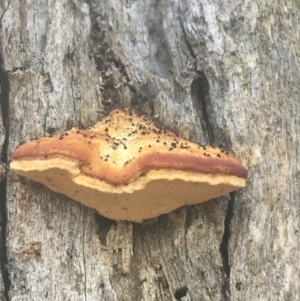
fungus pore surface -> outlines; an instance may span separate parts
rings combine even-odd
[[[238,160],[222,149],[209,146],[202,146],[178,137],[170,131],[158,129],[152,122],[143,116],[117,109],[109,114],[106,118],[89,130],[79,130],[74,128],[60,135],[52,137],[44,137],[24,143],[13,151],[10,166],[15,172],[32,180],[42,183],[50,189],[63,194],[87,206],[95,209],[102,215],[112,219],[135,221],[139,222],[145,219],[152,218],[171,211],[181,206],[195,204],[223,195],[245,186],[247,175],[247,171]]]

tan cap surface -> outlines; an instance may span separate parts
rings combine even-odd
[[[184,205],[196,204],[222,195],[245,186],[247,171],[238,160],[231,155],[220,149],[207,146],[201,146],[183,139],[168,131],[160,130],[144,117],[139,117],[135,114],[129,114],[121,110],[114,110],[101,122],[89,130],[81,130],[73,129],[59,136],[39,138],[38,140],[28,142],[18,147],[12,154],[11,168],[19,174],[43,184],[53,190],[64,194],[78,201],[87,206],[95,209],[102,215],[114,219],[137,221],[155,217],[173,210]]]

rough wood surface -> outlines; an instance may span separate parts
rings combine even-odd
[[[20,142],[37,136],[59,132],[73,126],[86,127],[93,125],[114,106],[130,107],[134,106],[182,136],[201,143],[222,144],[235,153],[249,168],[250,174],[247,189],[200,205],[182,209],[142,224],[111,221],[67,198],[9,172],[1,192],[2,214],[2,253],[0,297],[10,300],[183,300],[300,300],[300,237],[299,201],[300,173],[299,161],[300,71],[300,5],[298,0],[278,1],[209,1],[205,0],[179,1],[127,1],[33,0],[29,1],[2,1],[0,5],[2,68],[8,79],[9,92],[2,89],[7,84],[1,75],[1,98],[4,125],[9,135],[9,144],[4,142],[4,128],[0,123],[4,160],[9,160],[11,152]]]

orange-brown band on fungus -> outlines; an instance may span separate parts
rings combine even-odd
[[[108,163],[104,162],[100,162],[91,169],[87,166],[82,166],[82,170],[84,173],[96,178],[100,179],[109,183],[120,185],[127,183],[137,175],[144,173],[152,169],[170,169],[196,172],[200,173],[216,175],[217,174],[232,175],[243,178],[247,178],[247,170],[236,161],[232,160],[209,158],[196,158],[198,157],[188,155],[184,156],[177,154],[148,154],[142,155],[138,158],[134,159],[123,167],[112,166]]]
[[[26,143],[15,150],[12,155],[13,160],[27,159],[28,160],[42,159],[60,156],[77,160],[81,162],[81,170],[86,174],[109,183],[120,185],[127,183],[137,175],[148,171],[152,169],[172,169],[197,172],[207,174],[216,174],[233,175],[243,178],[247,178],[247,170],[233,157],[229,155],[219,158],[192,155],[188,150],[181,150],[182,153],[175,153],[146,152],[141,154],[123,166],[113,166],[109,163],[99,159],[99,155],[97,152],[98,145],[91,139],[85,139],[93,136],[89,131],[80,131],[80,135],[73,137],[68,136],[63,139],[44,138]],[[81,147],[74,147],[74,145],[79,146]],[[98,160],[94,161],[96,157]]]
[[[68,158],[79,160],[83,162],[83,164],[89,164],[91,161],[93,156],[97,155],[97,146],[95,142],[87,143],[85,137],[77,136],[76,139],[76,145],[80,145],[80,148],[74,146],[73,139],[61,139],[53,140],[53,138],[41,138],[35,141],[30,141],[18,147],[12,154],[11,159],[14,160],[28,159],[29,160],[42,159],[53,156],[62,155]]]

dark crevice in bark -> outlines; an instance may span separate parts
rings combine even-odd
[[[113,225],[116,225],[116,221],[106,218],[97,213],[95,213],[95,218],[96,222],[98,225],[98,234],[100,241],[100,243],[103,245],[101,246],[106,246],[106,237],[108,232]]]
[[[219,129],[214,125],[213,120],[211,120],[210,107],[210,102],[209,83],[207,77],[203,71],[197,71],[198,77],[193,80],[191,88],[192,97],[194,100],[195,105],[201,120],[203,131],[206,135],[206,138],[210,145],[215,145],[219,140],[217,133]],[[222,291],[223,295],[223,300],[230,301],[230,268],[228,250],[228,246],[231,234],[230,227],[233,216],[234,203],[234,199],[235,195],[234,192],[230,194],[230,198],[229,200],[224,223],[224,231],[222,239],[220,246],[220,253],[222,258],[223,268],[223,276],[224,274]]]
[[[0,19],[1,21],[3,17],[6,12],[10,6],[11,2],[12,1],[8,1],[6,8],[4,9],[0,17]]]
[[[209,83],[207,77],[203,71],[197,71],[198,76],[192,83],[191,90],[193,98],[197,101],[196,105],[197,105],[201,119],[203,130],[206,133],[208,142],[213,146],[219,139],[215,135],[215,130],[217,133],[218,130],[210,119],[209,107],[210,103]],[[226,213],[224,224],[224,231],[222,239],[220,246],[220,253],[222,257],[224,277],[223,293],[224,293],[225,300],[229,299],[225,296],[230,296],[230,289],[229,285],[230,273],[230,266],[228,256],[228,246],[231,234],[230,230],[230,226],[233,216],[234,198],[235,194],[231,192]]]
[[[197,71],[198,77],[193,81],[192,85],[192,89],[197,89],[198,100],[200,107],[202,113],[201,120],[203,127],[207,134],[210,145],[215,143],[213,127],[209,117],[208,107],[210,100],[209,88],[209,84],[206,76],[204,72],[200,71]]]
[[[184,34],[186,44],[190,52],[191,56],[195,59],[196,59],[196,56],[191,45],[190,41],[188,40],[187,35],[182,21],[179,17],[179,22],[181,26],[182,30]]]
[[[228,300],[228,296],[230,296],[230,272],[229,253],[228,248],[231,235],[231,228],[230,230],[231,223],[233,216],[234,205],[235,193],[233,192],[229,194],[230,198],[228,202],[224,224],[224,230],[222,240],[220,247],[220,251],[222,258],[224,276],[224,282],[222,290],[224,296],[224,300]]]
[[[8,266],[7,250],[6,245],[6,238],[7,216],[7,209],[6,205],[7,199],[6,195],[7,181],[6,174],[5,176],[0,184],[0,202],[1,218],[0,216],[1,224],[1,239],[2,241],[0,246],[1,260],[1,271],[4,285],[4,289],[5,299],[9,301],[9,293],[11,282],[9,277]],[[5,138],[1,158],[3,163],[6,164],[8,163],[8,154],[9,132],[9,82],[6,75],[4,71],[0,68],[1,97],[1,105],[3,125],[5,129]]]
[[[82,249],[83,256],[83,266],[84,282],[84,300],[86,301],[87,299],[87,279],[86,275],[87,277],[86,265],[86,261],[85,244],[85,228],[83,231],[82,242],[83,251]]]

